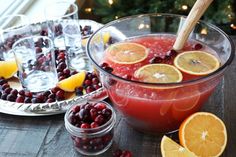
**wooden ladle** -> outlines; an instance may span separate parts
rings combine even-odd
[[[194,5],[186,19],[186,20],[183,25],[180,31],[177,36],[177,38],[173,46],[173,49],[177,51],[181,50],[183,47],[185,43],[189,36],[189,35],[192,31],[194,27],[203,14],[209,6],[213,0],[197,0]]]

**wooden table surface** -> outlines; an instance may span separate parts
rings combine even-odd
[[[73,148],[72,142],[68,133],[65,128],[63,119],[65,114],[41,117],[26,117],[9,115],[0,113],[0,157],[73,157],[78,157],[83,156],[76,152]],[[228,141],[226,149],[222,156],[225,157],[231,157],[235,156],[236,152],[236,92],[235,94],[236,86],[236,61],[235,59],[227,71],[224,78],[202,110],[205,111],[209,111],[219,116],[225,123],[228,134]],[[112,147],[106,152],[99,157],[112,157],[112,151],[118,148],[130,150],[133,154],[134,157],[161,157],[160,150],[160,144],[161,136],[148,135],[138,132],[127,126],[123,118],[119,114],[115,128],[115,138]],[[232,37],[235,43],[236,45],[236,37]],[[174,134],[170,136],[177,136]]]

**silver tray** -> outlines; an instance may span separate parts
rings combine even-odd
[[[75,96],[72,98],[62,101],[58,101],[51,103],[20,103],[12,102],[0,99],[0,112],[3,113],[12,115],[23,116],[42,116],[53,115],[63,113],[65,113],[68,108],[73,104],[78,103],[85,100],[91,99],[102,100],[108,97],[105,88],[103,88],[103,87],[99,89],[90,93],[80,96]],[[86,25],[92,26],[91,27],[92,31],[94,32],[98,29],[104,25],[91,20],[80,20],[79,22],[82,27]],[[32,24],[32,26],[33,34],[37,34],[43,29],[46,27],[46,22],[41,22],[43,23],[38,23]],[[83,38],[87,38],[89,36],[87,36]]]

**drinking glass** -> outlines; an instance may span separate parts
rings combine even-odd
[[[12,51],[11,52],[12,46],[13,44],[20,38],[32,35],[30,23],[28,18],[27,17],[27,16],[19,14],[14,14],[16,15],[10,15],[4,16],[0,18],[0,59],[5,60],[9,60],[14,59],[14,55]]]
[[[49,38],[53,39],[55,47],[59,48],[60,49],[66,49],[67,53],[67,61],[69,68],[73,69],[74,70],[79,70],[86,69],[87,67],[87,60],[86,55],[82,47],[81,40],[81,35],[79,22],[78,17],[78,8],[76,4],[61,1],[61,2],[54,3],[45,8],[45,15],[47,20],[48,26]]]
[[[19,78],[23,88],[32,92],[40,92],[48,90],[56,86],[56,84],[58,81],[57,72],[56,70],[55,59],[53,43],[50,38],[43,36],[29,36],[31,37],[27,37],[20,39],[14,43],[13,48],[13,50],[18,68],[19,74]]]

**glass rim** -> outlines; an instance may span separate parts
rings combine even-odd
[[[75,3],[64,1],[61,1],[57,2],[52,2],[47,5],[44,10],[45,18],[45,19],[50,20],[55,20],[55,19],[68,17],[72,15],[73,15],[78,12],[78,7]],[[62,5],[63,4],[67,4],[70,6],[68,7],[73,6],[74,10],[71,12],[67,14],[51,16],[49,16],[49,17],[48,19],[46,14],[47,12],[48,7],[50,11],[51,10],[50,7],[51,9],[54,4],[54,6],[56,5],[60,5],[58,4]]]
[[[1,32],[7,32],[13,30],[18,30],[24,28],[29,25],[30,25],[30,20],[26,15],[22,14],[12,14],[10,15],[5,15],[1,17],[0,16],[0,21],[6,21],[3,19],[7,18],[11,18],[10,21],[8,20],[9,23],[4,26],[5,27],[7,28],[2,28],[2,25],[0,28]],[[22,21],[23,19],[23,23],[22,25],[20,21],[20,24],[17,24],[13,26],[8,27],[10,26],[8,26],[11,21],[14,17],[19,17]]]
[[[150,13],[148,14],[141,14],[124,17],[110,22],[106,24],[102,27],[95,31],[89,39],[87,43],[86,50],[86,52],[90,61],[101,71],[107,75],[118,80],[119,80],[140,85],[151,86],[158,86],[162,87],[171,86],[175,86],[180,87],[178,86],[186,85],[203,81],[210,79],[219,74],[228,66],[230,65],[234,58],[235,54],[234,55],[235,49],[234,44],[231,38],[222,30],[216,26],[210,23],[200,20],[198,22],[207,26],[215,30],[225,37],[229,42],[230,44],[231,50],[230,55],[228,59],[225,63],[224,65],[223,65],[215,71],[205,76],[203,76],[199,78],[186,81],[169,83],[154,83],[144,82],[132,80],[128,80],[126,79],[113,74],[106,71],[94,60],[90,53],[89,45],[94,37],[98,32],[103,30],[103,29],[113,25],[113,24],[122,22],[131,19],[143,17],[149,17],[153,16],[158,17],[158,16],[167,17],[184,18],[188,17],[187,16],[175,14],[163,13]]]
[[[85,133],[86,132],[88,136],[95,136],[103,133],[107,131],[108,129],[108,131],[113,128],[116,122],[116,115],[115,111],[111,105],[107,102],[103,101],[87,100],[80,102],[80,104],[76,104],[71,106],[70,107],[66,112],[64,118],[65,123],[65,127],[66,127],[68,132],[75,136],[81,135]],[[77,127],[71,124],[68,119],[71,112],[71,110],[73,107],[87,103],[87,102],[98,103],[102,103],[106,104],[107,107],[112,111],[112,115],[110,119],[107,122],[100,126],[95,128],[89,128],[85,129]],[[89,133],[89,131],[97,131],[95,132]],[[73,133],[76,132],[78,133]]]
[[[50,48],[54,48],[53,43],[53,42],[50,38],[46,36],[36,35],[31,35],[33,36],[29,36],[21,38],[15,42],[12,46],[13,51],[15,47],[18,47],[16,45],[25,40],[30,39],[34,40],[35,38],[39,39],[42,38],[46,39],[50,41]]]

